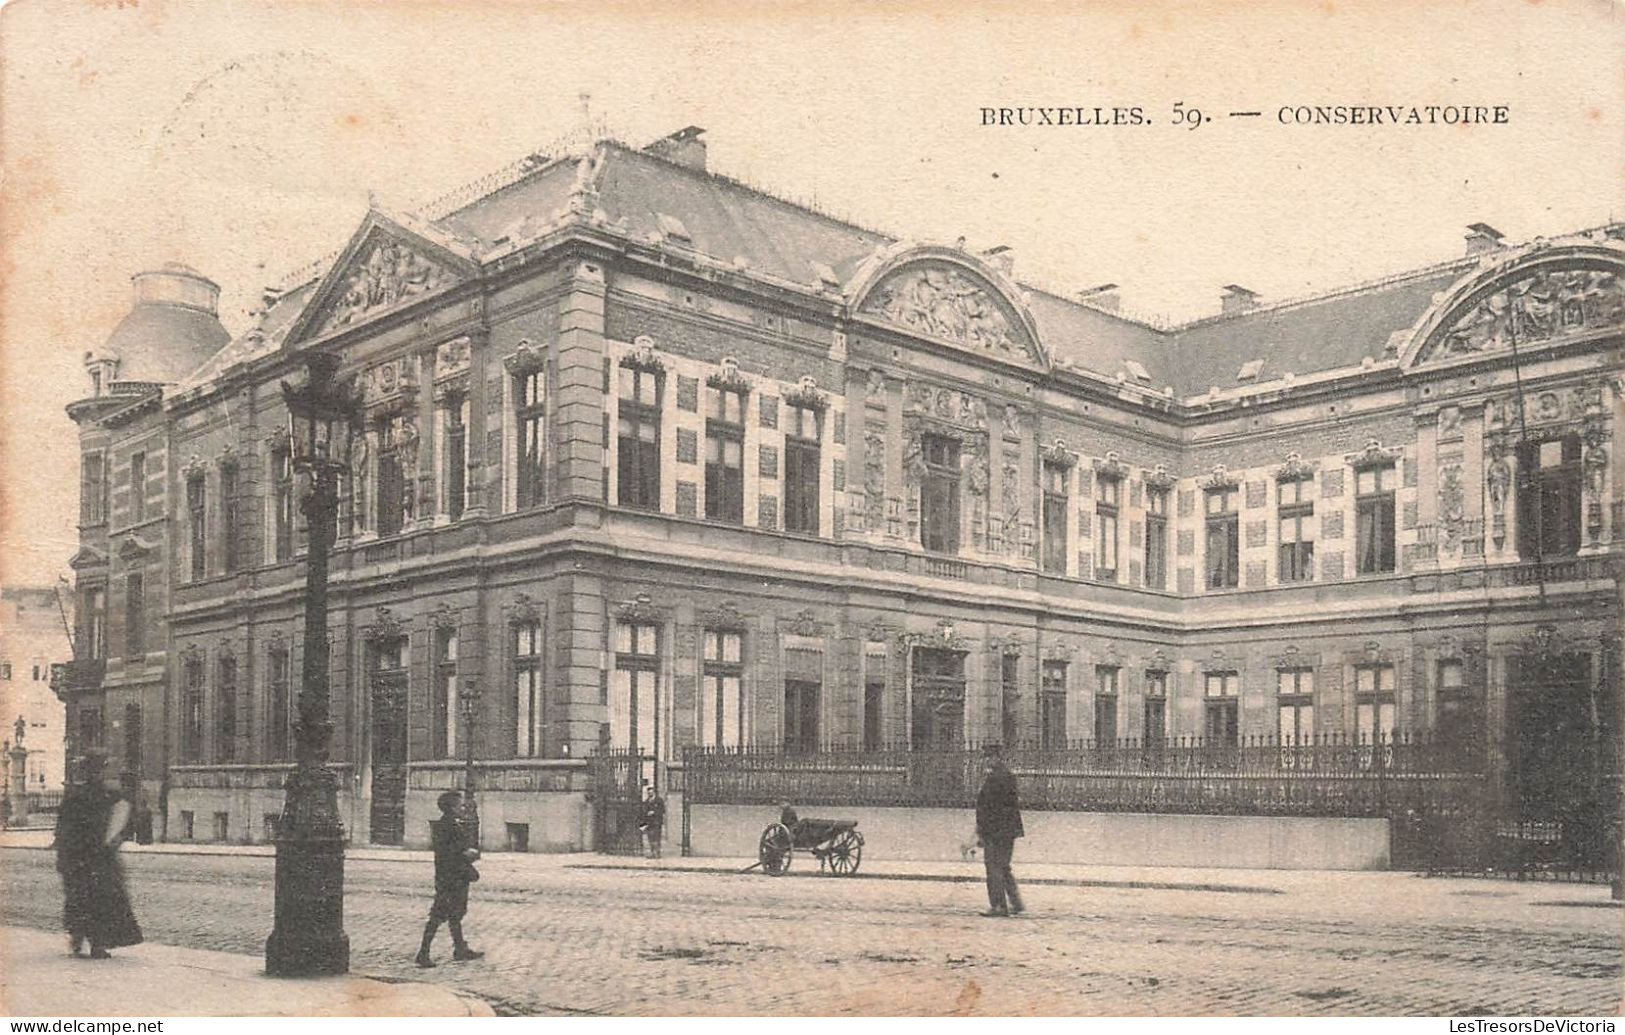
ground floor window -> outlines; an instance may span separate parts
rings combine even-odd
[[[653,623],[621,622],[616,625],[615,668],[611,674],[609,696],[608,747],[619,750],[635,750],[638,754],[651,755],[656,753],[659,735],[659,627]]]
[[[819,745],[820,686],[817,682],[801,679],[788,679],[785,683],[784,712],[784,746],[786,751],[800,753],[816,752]]]

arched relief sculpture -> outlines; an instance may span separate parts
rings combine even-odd
[[[1616,271],[1602,268],[1547,268],[1536,270],[1505,285],[1482,293],[1445,329],[1438,334],[1434,355],[1442,358],[1511,348],[1514,337],[1519,345],[1538,343],[1562,334],[1625,325],[1625,287]]]

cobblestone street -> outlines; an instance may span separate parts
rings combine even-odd
[[[467,924],[471,942],[489,953],[481,962],[452,964],[447,934],[436,945],[441,967],[423,972],[410,964],[429,899],[430,865],[419,860],[349,860],[346,914],[355,970],[381,976],[434,981],[480,996],[505,1013],[672,1014],[1392,1014],[1405,1015],[1610,1014],[1620,1006],[1621,912],[1608,904],[1605,887],[1422,879],[1402,874],[1285,874],[1215,870],[1216,890],[1171,890],[1128,885],[1150,871],[1126,871],[1122,882],[1096,886],[1031,885],[1028,919],[982,919],[983,894],[975,883],[918,880],[804,879],[581,866],[587,858],[493,855],[483,861]],[[137,912],[149,941],[259,955],[270,924],[272,860],[263,856],[132,853],[125,858]],[[5,924],[55,929],[60,890],[49,851],[0,849],[0,892]]]

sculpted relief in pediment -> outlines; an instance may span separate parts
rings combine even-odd
[[[1625,324],[1625,287],[1616,271],[1599,268],[1557,269],[1543,268],[1477,298],[1436,335],[1426,358],[1439,359],[1484,353],[1518,346],[1535,345],[1556,337]]]
[[[389,309],[449,286],[458,278],[450,270],[398,241],[379,234],[356,258],[340,288],[322,329],[326,333],[357,323],[373,313]]]
[[[991,287],[971,275],[946,265],[918,265],[905,268],[886,278],[869,293],[861,311],[877,315],[893,323],[932,336],[958,342],[974,348],[1036,360],[1035,349],[1005,303]]]

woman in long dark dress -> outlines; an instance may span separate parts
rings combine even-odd
[[[64,921],[73,955],[80,955],[87,940],[90,944],[91,958],[108,958],[110,949],[137,944],[144,940],[128,899],[118,848],[125,831],[109,831],[119,796],[101,783],[103,760],[93,755],[83,762],[84,782],[65,793],[56,828],[57,867],[64,884]]]

